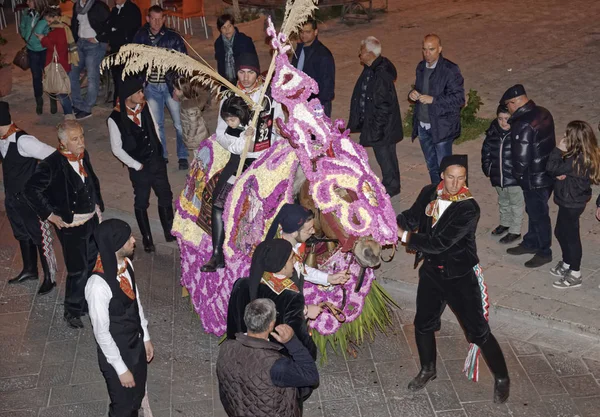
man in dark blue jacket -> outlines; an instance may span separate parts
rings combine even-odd
[[[298,44],[292,61],[292,65],[318,82],[319,92],[317,96],[323,107],[324,113],[331,118],[332,104],[334,98],[335,80],[335,64],[333,56],[329,49],[319,41],[317,23],[314,19],[310,18],[303,26],[300,32],[300,37],[303,42]]]
[[[235,85],[237,81],[236,61],[239,56],[245,53],[257,54],[252,38],[240,32],[235,26],[235,21],[233,16],[229,14],[223,14],[217,20],[217,27],[221,35],[214,42],[215,58],[217,62],[217,69],[219,74]]]
[[[434,34],[427,34],[423,41],[423,60],[417,65],[415,87],[409,94],[409,99],[416,103],[414,110],[412,140],[418,137],[425,159],[432,183],[438,183],[440,179],[440,173],[439,164],[444,157],[452,154],[452,143],[461,133],[460,115],[461,107],[465,104],[464,81],[458,66],[441,55],[442,47],[440,37]]]
[[[188,170],[188,151],[183,141],[180,112],[180,104],[174,95],[174,87],[168,74],[161,74],[154,70],[148,77],[148,83],[144,91],[147,102],[159,128],[160,137],[163,147],[163,157],[167,160],[168,156],[164,126],[164,108],[166,104],[172,119],[176,132],[177,155],[180,170]],[[174,50],[186,54],[187,53],[183,38],[175,31],[164,26],[166,18],[160,5],[150,7],[146,18],[147,22],[137,33],[132,42]]]
[[[382,174],[382,183],[390,197],[400,194],[401,187],[399,166],[396,151],[396,144],[403,139],[403,131],[399,104],[394,84],[397,74],[395,67],[389,60],[381,55],[381,43],[375,37],[369,36],[361,42],[361,47],[359,53],[359,59],[364,68],[354,88],[351,103],[348,127],[352,132],[360,132],[360,144],[365,147],[372,147],[377,161],[381,168]]]

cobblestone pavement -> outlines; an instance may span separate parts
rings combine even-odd
[[[468,383],[460,373],[467,347],[459,328],[449,321],[439,335],[440,375],[423,394],[409,395],[404,388],[417,369],[411,323],[416,281],[411,255],[401,254],[378,270],[378,277],[405,309],[398,312],[394,328],[361,348],[355,360],[330,354],[328,364],[322,368],[322,383],[307,405],[305,416],[528,416],[596,416],[600,407],[600,391],[596,378],[600,378],[600,326],[597,319],[600,308],[600,240],[591,205],[582,218],[584,285],[579,289],[560,291],[551,288],[552,277],[544,270],[528,270],[522,266],[527,257],[510,257],[489,233],[497,224],[496,194],[478,168],[480,140],[455,147],[455,153],[467,153],[471,159],[470,187],[482,208],[478,239],[480,255],[490,293],[492,326],[503,346],[513,381],[513,392],[509,405],[493,406],[490,375],[483,365],[480,383]],[[397,95],[404,98],[414,79],[414,68],[420,57],[420,40],[427,31],[441,34],[446,56],[460,65],[467,88],[477,89],[484,100],[483,115],[492,116],[499,96],[512,83],[523,82],[534,101],[549,108],[555,117],[558,136],[568,121],[577,118],[598,124],[600,109],[596,104],[600,91],[596,61],[600,51],[600,33],[596,29],[600,16],[600,2],[593,0],[572,0],[566,8],[562,0],[496,1],[488,0],[390,0],[389,13],[379,15],[369,24],[346,25],[332,20],[320,26],[321,38],[336,57],[337,79],[333,116],[346,118],[352,89],[361,69],[356,56],[359,40],[371,34],[383,40],[383,52],[398,67]],[[20,271],[20,258],[3,212],[0,215],[0,417],[65,416],[106,416],[107,400],[88,320],[84,331],[69,330],[61,320],[63,288],[43,297],[35,297],[35,284],[5,286],[6,278]],[[178,253],[175,245],[158,243],[156,255],[138,254],[136,270],[158,355],[150,367],[149,393],[154,416],[224,416],[215,390],[214,363],[217,351],[216,338],[204,334],[186,299],[181,298],[178,280]],[[84,121],[87,145],[101,181],[109,217],[120,217],[133,223],[131,188],[121,164],[111,155],[105,122],[111,107],[103,103],[94,109],[94,117]],[[30,73],[13,68],[14,88],[8,99],[15,121],[47,143],[55,143],[54,127],[61,119],[60,115],[36,116],[32,109]],[[392,201],[397,211],[407,208],[428,177],[419,146],[406,139],[398,145],[403,187],[401,196]],[[1,50],[10,57],[22,46],[11,25],[1,33],[10,40]],[[212,42],[195,35],[189,42],[207,59],[212,59]],[[175,193],[180,192],[186,175],[171,162],[168,173]],[[167,121],[170,154],[175,155],[174,132]],[[257,41],[263,67],[268,61],[268,49]],[[216,126],[215,106],[206,113],[208,126]],[[207,0],[207,9],[214,15],[221,6],[216,0]],[[160,237],[154,201],[149,213]],[[556,219],[556,206],[551,203],[551,217]],[[379,168],[369,150],[375,172]],[[555,259],[561,255],[555,241]],[[195,33],[202,33],[196,21]],[[401,101],[403,112],[408,103]]]

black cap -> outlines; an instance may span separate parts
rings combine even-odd
[[[445,156],[442,160],[440,164],[440,172],[443,172],[450,166],[456,165],[464,167],[468,172],[468,155],[458,155],[454,154],[456,155],[451,155]]]
[[[11,124],[11,117],[9,109],[9,105],[8,103],[4,101],[0,101],[0,126],[7,126]]]
[[[119,90],[119,94],[124,100],[128,98],[142,89],[143,89],[144,85],[143,81],[139,77],[133,76],[127,76],[121,83]]]
[[[258,76],[260,73],[260,64],[259,59],[256,53],[242,53],[239,57],[235,59],[236,68],[236,72],[244,69],[253,70]]]
[[[505,104],[506,101],[519,96],[526,95],[525,87],[521,84],[516,84],[508,89],[503,95],[500,101],[500,104]]]

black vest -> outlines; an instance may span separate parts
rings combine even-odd
[[[137,299],[131,299],[123,292],[117,279],[107,279],[104,274],[96,271],[94,273],[103,278],[110,288],[113,295],[109,304],[109,316],[110,322],[109,331],[111,335],[118,347],[123,360],[130,370],[138,363],[139,357],[138,351],[143,341],[144,335],[139,314]],[[127,269],[131,278],[133,291],[136,293],[136,288],[134,272],[129,263]],[[103,352],[98,347],[99,354]]]
[[[151,115],[149,110],[149,106],[146,104],[140,115],[142,126],[138,126],[127,117],[126,121],[121,120],[121,112],[114,110],[109,117],[117,124],[121,134],[123,150],[136,160],[144,164],[154,158],[162,158],[163,149]]]
[[[93,182],[89,176],[85,177],[83,181],[77,172],[70,167],[67,170],[67,174],[69,178],[69,182],[74,185],[74,190],[72,194],[74,201],[71,202],[71,208],[74,214],[82,214],[94,212],[97,202]],[[82,161],[85,170],[86,163]]]
[[[37,159],[29,157],[23,157],[18,150],[18,139],[22,136],[27,134],[23,131],[19,131],[15,134],[16,140],[10,143],[5,158],[0,153],[0,159],[2,165],[5,193],[8,194],[16,194],[22,191],[24,185],[34,172],[38,162]]]

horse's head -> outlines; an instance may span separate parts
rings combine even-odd
[[[371,237],[360,237],[356,242],[354,246],[353,253],[357,261],[360,265],[362,267],[374,268],[380,265],[381,245]]]

